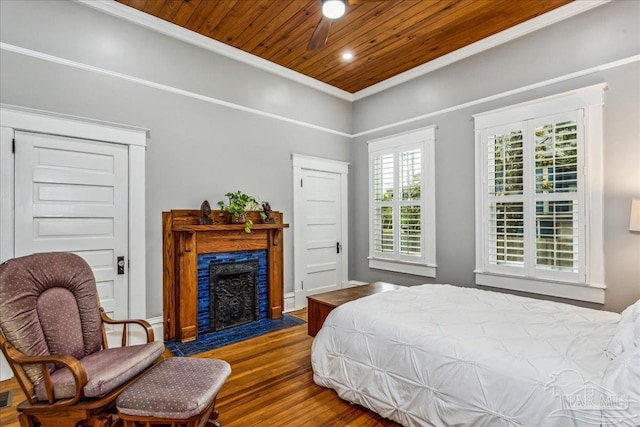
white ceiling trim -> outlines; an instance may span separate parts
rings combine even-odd
[[[456,105],[388,124],[356,133],[350,136],[354,138],[367,135],[399,126],[419,121],[432,117],[447,113],[464,109],[477,105],[540,88],[554,84],[563,82],[591,74],[600,72],[640,61],[640,55],[636,55],[574,72],[521,87]]]
[[[290,123],[301,126],[345,137],[352,137],[352,135],[338,130],[328,128],[261,110],[237,104],[212,97],[141,78],[70,60],[52,55],[13,45],[8,43],[0,42],[0,50],[11,52],[57,64],[105,75],[167,92],[184,96],[217,105]]]
[[[0,41],[0,50],[7,51],[74,68],[106,75],[172,93],[214,104],[290,123],[324,132],[349,138],[356,138],[429,118],[443,114],[459,110],[550,85],[633,63],[640,62],[640,54],[574,72],[507,91],[452,106],[417,116],[391,123],[352,134],[324,127],[260,110],[225,101],[215,98],[163,84],[73,61],[5,43]]]
[[[74,0],[79,3],[147,28],[238,61],[269,72],[344,100],[353,101],[353,94],[337,88],[315,79],[236,48],[217,41],[154,16],[124,5],[113,0]]]
[[[578,0],[460,49],[352,94],[287,68],[181,27],[112,0],[74,0],[79,3],[175,38],[283,77],[336,97],[352,102],[375,94],[494,47],[607,3],[612,0]]]
[[[566,5],[551,11],[479,41],[397,75],[357,92],[353,94],[354,100],[359,100],[383,91],[466,58],[528,34],[548,26],[610,2],[612,0],[577,0]]]

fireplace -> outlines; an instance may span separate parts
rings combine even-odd
[[[272,212],[273,223],[260,223],[259,213],[252,211],[247,214],[254,223],[251,233],[245,233],[244,224],[226,224],[219,211],[213,211],[211,217],[213,224],[203,225],[199,224],[200,210],[173,210],[162,214],[163,224],[163,292],[164,336],[165,340],[177,339],[183,342],[195,340],[198,335],[210,332],[210,305],[214,297],[209,295],[210,267],[212,258],[216,258],[215,264],[246,261],[257,258],[259,263],[258,272],[258,295],[259,319],[267,318],[274,319],[282,317],[284,279],[283,281],[283,229],[288,228],[288,224],[283,224],[281,212]]]
[[[258,320],[259,316],[258,299],[258,261],[235,262],[210,265],[210,286],[209,331],[218,331]]]

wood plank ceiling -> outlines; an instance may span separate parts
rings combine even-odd
[[[317,50],[307,50],[307,45],[322,16],[320,0],[116,0],[121,3],[301,73],[351,93],[359,91],[377,83],[573,1],[570,0],[350,0],[345,17],[333,21],[326,46]],[[345,61],[342,56],[346,51],[353,54],[352,61]]]

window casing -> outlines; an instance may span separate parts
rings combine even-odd
[[[369,168],[370,218],[369,267],[374,268],[432,277],[436,276],[435,253],[435,213],[434,158],[435,128],[431,127],[369,142]]]
[[[476,129],[476,284],[519,290],[600,303],[604,302],[604,288],[602,245],[602,85],[591,87],[474,116]]]

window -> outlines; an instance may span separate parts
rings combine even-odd
[[[435,213],[434,158],[435,128],[431,127],[369,142],[370,208],[370,246],[369,267],[431,277],[436,276],[435,253]]]
[[[604,303],[602,243],[602,98],[603,86],[599,85],[540,100],[501,109],[475,116],[476,135],[477,235],[476,280],[478,284],[595,302]]]

